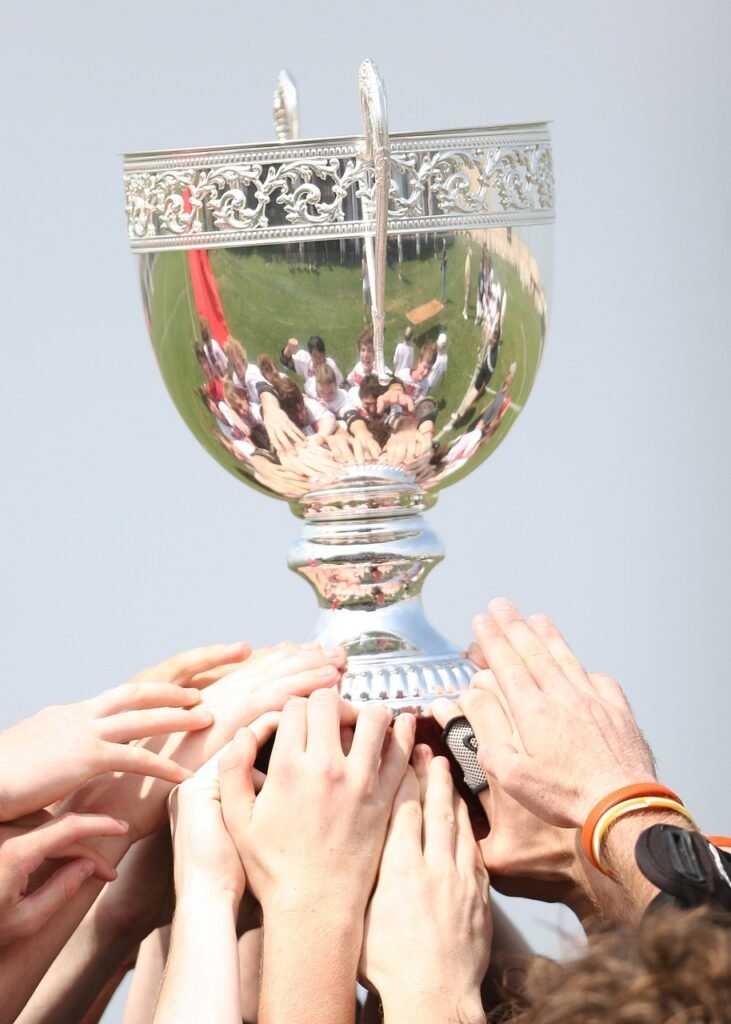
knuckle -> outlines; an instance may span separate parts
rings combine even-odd
[[[9,874],[13,874],[21,867],[23,862],[22,847],[18,842],[18,837],[11,837],[4,842],[0,848],[0,863],[4,872]]]

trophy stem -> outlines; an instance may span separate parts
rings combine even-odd
[[[349,477],[328,488],[312,492],[304,498],[305,520],[302,534],[289,551],[289,566],[309,582],[317,594],[320,612],[312,637],[327,646],[342,645],[349,652],[348,668],[340,690],[347,699],[384,701],[398,711],[408,710],[420,715],[434,698],[464,689],[475,670],[474,664],[427,622],[421,602],[421,591],[428,573],[444,556],[443,544],[422,515],[427,498],[405,471],[388,467],[353,467]]]

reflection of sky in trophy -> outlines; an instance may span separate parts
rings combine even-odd
[[[228,469],[279,496],[297,500],[316,484],[335,480],[344,465],[378,463],[403,467],[426,489],[455,481],[494,450],[527,401],[540,360],[546,321],[546,298],[528,235],[546,230],[495,228],[481,231],[402,235],[388,240],[385,361],[392,377],[382,383],[375,375],[368,286],[360,239],[308,242],[298,244],[151,254],[144,257],[144,279],[152,336],[162,371],[181,414],[199,439]]]

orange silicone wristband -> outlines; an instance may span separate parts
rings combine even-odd
[[[655,782],[646,782],[625,786],[608,794],[598,802],[589,813],[582,829],[581,839],[583,852],[591,864],[599,870],[603,870],[595,859],[593,849],[593,839],[596,826],[603,815],[609,810],[618,804],[633,798],[655,796],[666,797],[684,806],[682,800],[672,791],[667,787]]]

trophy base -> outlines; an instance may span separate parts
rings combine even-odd
[[[342,680],[341,693],[344,698],[355,701],[377,700],[388,704],[395,712],[406,711],[421,715],[433,700],[441,696],[455,696],[467,686],[476,669],[470,660],[429,625],[424,615],[420,598],[403,599],[388,607],[371,611],[357,610],[322,610],[311,637],[326,646],[342,645],[348,652],[348,669]]]
[[[350,467],[341,481],[305,495],[303,536],[290,549],[289,566],[307,579],[316,591],[321,610],[311,638],[327,646],[343,646],[348,653],[348,668],[341,685],[342,696],[353,701],[381,701],[397,712],[408,711],[422,717],[436,697],[456,697],[468,684],[477,667],[427,622],[421,602],[421,589],[428,573],[444,556],[442,544],[420,514],[426,506],[426,496],[407,472],[391,466]]]

